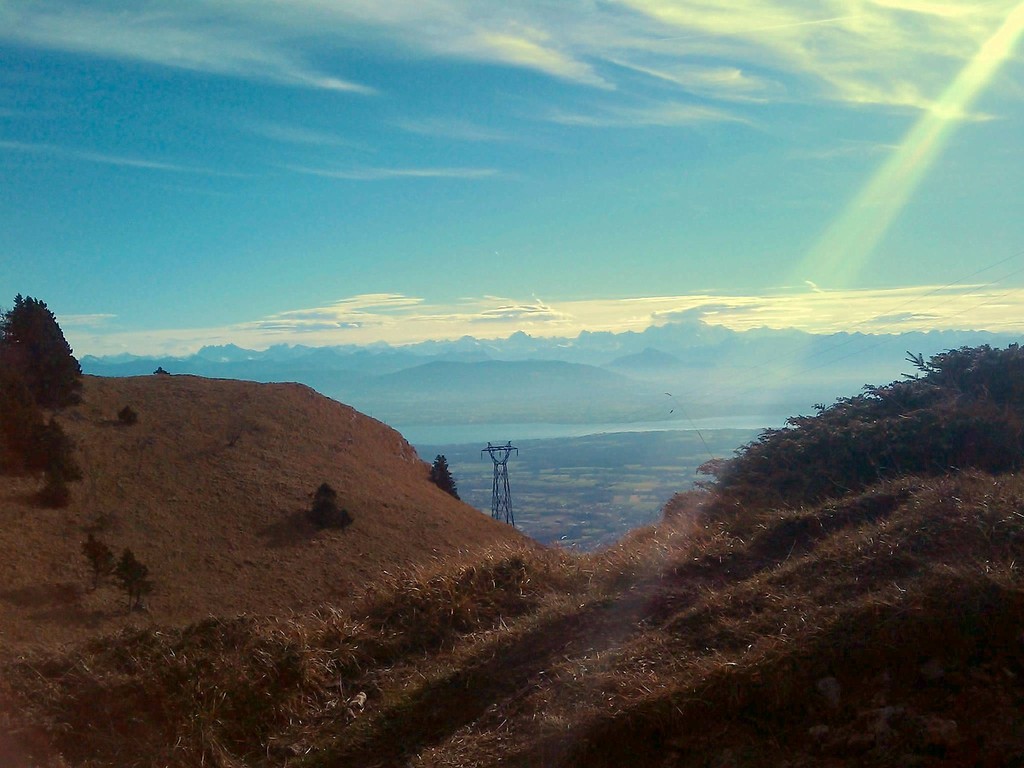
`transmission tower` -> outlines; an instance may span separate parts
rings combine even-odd
[[[515,451],[518,456],[518,449],[509,442],[504,445],[494,446],[489,442],[487,448],[481,450],[481,455],[485,452],[489,454],[494,466],[492,500],[492,517],[497,520],[504,518],[505,522],[511,525],[515,525],[511,502],[507,465],[510,454]]]

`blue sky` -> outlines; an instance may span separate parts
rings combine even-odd
[[[574,335],[581,330],[636,330],[705,307],[706,319],[728,325],[887,332],[925,328],[1024,329],[1024,61],[1024,3],[888,0],[803,3],[768,0],[639,0],[506,2],[442,0],[88,2],[0,0],[0,305],[22,292],[48,301],[78,354],[186,352],[208,343],[401,343],[459,336]]]

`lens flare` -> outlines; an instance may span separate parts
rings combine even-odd
[[[961,122],[975,100],[1013,51],[1024,30],[1024,2],[1013,9],[999,28],[984,44],[943,93],[934,106],[915,123],[898,147],[826,231],[804,259],[798,277],[803,280],[810,274],[827,276],[830,283],[837,286],[846,285],[857,277],[871,255],[949,140],[955,127]]]

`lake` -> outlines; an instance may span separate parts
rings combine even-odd
[[[440,446],[473,444],[482,447],[488,443],[501,444],[510,441],[575,438],[589,435],[622,433],[735,429],[752,430],[783,426],[787,415],[756,416],[745,415],[732,417],[717,417],[688,420],[683,419],[620,423],[585,423],[569,424],[547,423],[513,423],[430,425],[391,425],[414,446]]]

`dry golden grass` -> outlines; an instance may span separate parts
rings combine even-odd
[[[329,604],[346,604],[394,570],[463,552],[480,552],[498,542],[524,541],[520,535],[440,491],[428,481],[428,469],[402,437],[384,425],[300,385],[211,380],[187,376],[154,376],[120,379],[85,378],[84,403],[57,416],[75,441],[85,480],[72,484],[72,506],[63,510],[41,509],[32,500],[38,479],[0,477],[0,652],[50,647],[129,627],[180,625],[207,617],[252,613],[285,615]],[[91,592],[81,545],[90,530],[119,554],[127,546],[149,567],[156,589],[146,600],[149,611],[125,617],[123,596],[111,586]],[[303,517],[312,493],[324,481],[332,485],[356,522],[344,531],[315,531]],[[131,427],[118,423],[117,412],[127,404],[139,413],[139,422]]]
[[[203,621],[184,628],[145,627],[61,653],[41,652],[5,666],[0,683],[0,721],[15,735],[0,744],[24,764],[48,766],[293,766],[622,766],[1005,766],[1024,755],[1024,633],[1024,478],[966,473],[937,478],[903,478],[818,507],[706,513],[701,492],[674,498],[662,523],[638,530],[607,550],[581,556],[506,539],[466,552],[439,553],[390,566],[360,595],[337,608]]]

